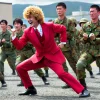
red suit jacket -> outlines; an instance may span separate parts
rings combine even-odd
[[[41,23],[42,30],[45,38],[44,43],[44,45],[42,45],[38,39],[38,38],[35,32],[33,27],[30,27],[26,30],[25,31],[21,38],[18,40],[16,37],[12,42],[17,49],[20,50],[25,46],[27,42],[31,42],[36,49],[36,53],[31,57],[28,59],[32,59],[30,60],[34,63],[40,62],[39,61],[44,57],[54,62],[60,63],[61,64],[65,62],[65,58],[60,49],[55,42],[54,37],[56,33],[59,33],[60,34],[60,38],[61,42],[66,42],[67,40],[67,35],[65,26],[57,24],[51,23],[43,23],[42,25]]]

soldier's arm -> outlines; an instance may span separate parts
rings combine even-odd
[[[9,46],[9,49],[12,45],[10,37],[11,35],[10,32],[6,38],[4,38],[4,40],[6,41],[2,42],[3,46],[8,48]],[[2,40],[3,40],[3,39],[2,39]]]
[[[84,44],[85,44],[90,41],[90,40],[88,37],[86,41],[83,36],[85,32],[87,35],[88,35],[86,31],[85,30],[85,26],[84,26],[81,31],[80,36],[80,41]]]

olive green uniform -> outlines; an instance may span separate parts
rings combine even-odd
[[[96,39],[94,40],[90,40],[90,38],[89,38],[86,40],[85,41],[82,37],[81,40],[84,45],[84,47],[82,48],[84,48],[82,53],[76,65],[77,69],[77,78],[80,79],[85,79],[86,75],[85,70],[85,68],[89,65],[94,61],[96,60],[97,62],[98,67],[100,67],[100,20],[98,20],[98,22],[94,24],[95,23],[89,22],[84,25],[82,32],[83,30],[83,33],[88,33],[86,34],[90,35],[90,33],[94,33],[96,37]]]
[[[4,39],[7,41],[3,43],[1,41],[0,45],[1,47],[0,60],[0,68],[1,66],[0,71],[2,73],[4,73],[4,62],[7,58],[8,63],[13,71],[15,70],[16,54],[13,48],[12,49],[12,44],[10,40],[11,33],[10,33],[7,29],[5,33],[0,32],[0,40]]]

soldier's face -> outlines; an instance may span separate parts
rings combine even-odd
[[[11,30],[11,28],[8,24],[7,29],[7,30]]]
[[[16,31],[20,31],[22,27],[20,23],[15,22],[14,25]]]
[[[96,8],[90,8],[90,16],[92,20],[98,19],[98,18],[100,14],[99,10],[98,12]]]
[[[6,24],[1,22],[1,24],[0,25],[2,30],[6,30],[7,29],[7,25]]]
[[[57,15],[60,16],[65,16],[66,10],[66,9],[61,6],[57,6],[56,9]]]
[[[23,32],[27,27],[23,26],[22,27]]]

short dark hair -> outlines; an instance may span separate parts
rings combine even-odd
[[[15,23],[15,22],[20,24],[22,27],[23,23],[22,19],[18,18],[16,18],[13,22],[13,26]]]
[[[11,27],[12,30],[13,26],[11,25],[7,25]]]
[[[67,7],[65,3],[64,2],[60,2],[56,5],[56,9],[58,6],[61,6],[66,9]]]
[[[96,8],[97,11],[100,11],[100,7],[98,5],[94,4],[89,7],[91,8]]]
[[[0,21],[0,25],[1,23],[5,23],[7,25],[8,24],[7,20],[4,20],[4,19]]]

